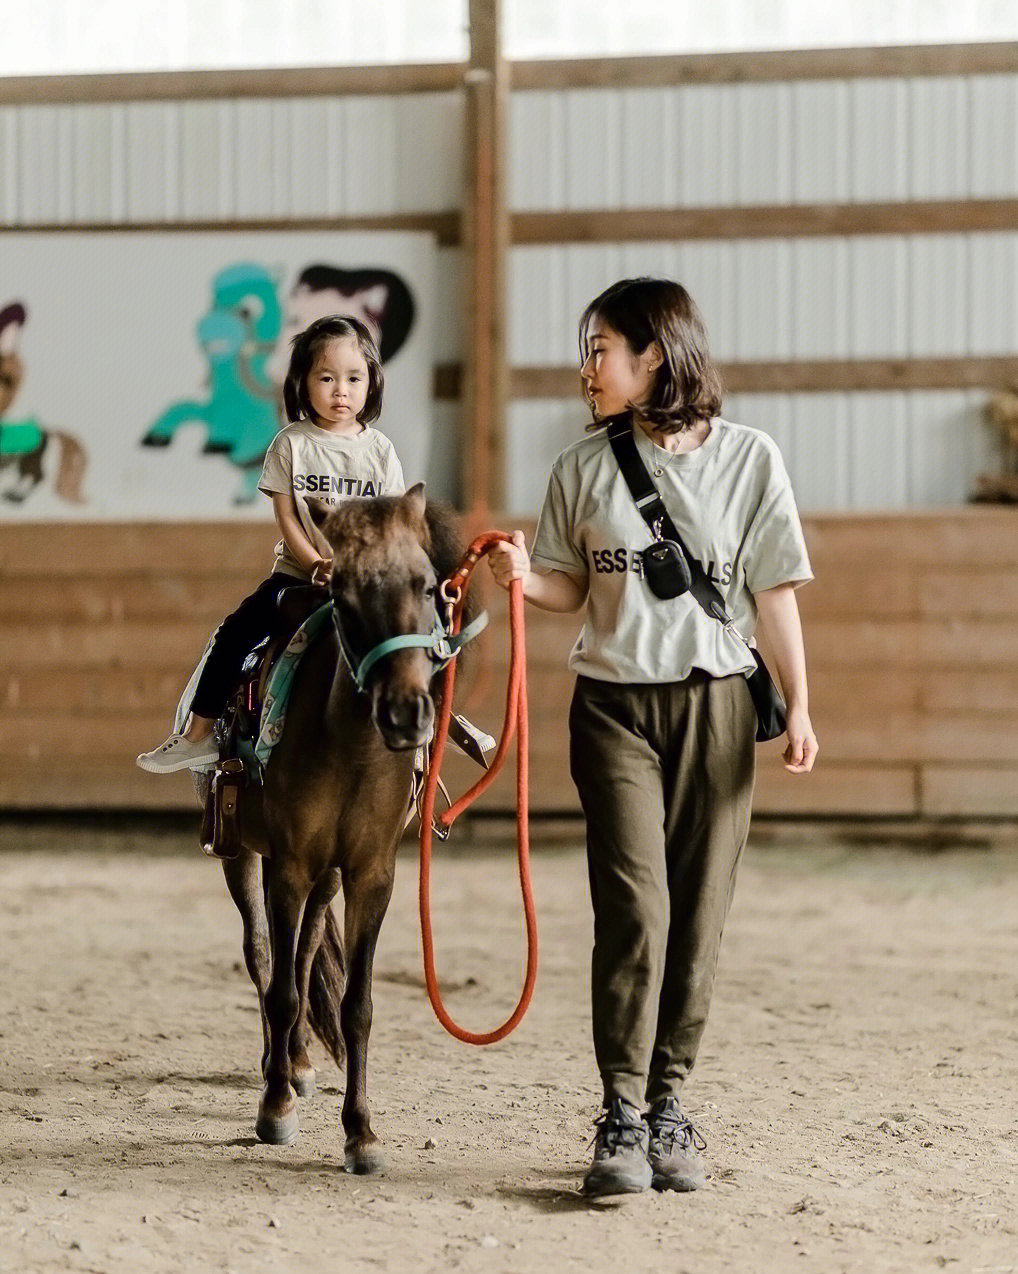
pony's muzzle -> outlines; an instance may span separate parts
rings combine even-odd
[[[430,735],[434,719],[434,706],[431,697],[424,693],[390,694],[378,697],[375,707],[375,721],[387,747],[393,750],[403,750],[418,747],[425,743]]]

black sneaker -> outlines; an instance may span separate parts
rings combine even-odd
[[[705,1166],[700,1152],[706,1149],[706,1143],[699,1131],[682,1112],[677,1098],[670,1096],[656,1102],[647,1116],[649,1135],[648,1159],[653,1175],[653,1187],[659,1190],[692,1191],[702,1187],[706,1181]]]
[[[642,1192],[651,1186],[652,1172],[647,1156],[649,1135],[647,1126],[636,1107],[621,1098],[614,1098],[604,1113],[597,1121],[593,1159],[583,1181],[584,1193],[598,1196]]]

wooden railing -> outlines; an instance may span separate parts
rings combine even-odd
[[[813,717],[822,749],[814,775],[792,779],[780,765],[780,742],[759,748],[758,812],[829,815],[1018,816],[1018,514],[1005,508],[976,507],[916,514],[807,516],[804,523],[817,580],[798,593],[806,635]],[[0,808],[183,809],[193,800],[185,776],[155,777],[135,769],[134,756],[164,738],[176,699],[212,628],[265,573],[273,537],[270,524],[119,525],[66,523],[48,527],[6,524],[0,554]],[[532,803],[535,811],[572,812],[577,806],[568,773],[566,719],[572,678],[564,666],[580,620],[527,609],[532,722]],[[506,638],[503,595],[494,589],[481,698],[469,702],[482,660],[462,680],[470,715],[491,729],[501,720]],[[508,775],[489,793],[488,809],[510,808],[513,776]],[[469,776],[464,762],[449,770],[454,786]]]

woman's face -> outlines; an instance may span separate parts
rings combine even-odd
[[[641,355],[634,355],[624,337],[595,315],[590,319],[587,330],[587,355],[580,369],[585,396],[591,404],[596,418],[602,419],[625,411],[628,403],[641,404],[648,400],[653,388],[656,371],[662,361],[659,347],[653,341]]]
[[[331,425],[354,423],[365,406],[369,383],[367,362],[354,337],[346,336],[331,341],[321,349],[307,377],[307,395],[317,421],[327,428]]]

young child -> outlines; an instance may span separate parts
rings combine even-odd
[[[347,497],[403,493],[405,478],[391,441],[369,425],[380,416],[384,377],[377,347],[367,326],[353,317],[331,316],[319,319],[294,338],[284,389],[284,404],[289,424],[279,432],[266,453],[258,489],[269,495],[282,538],[276,545],[273,571],[218,628],[197,686],[184,730],[136,759],[139,767],[157,774],[210,766],[219,758],[212,727],[223,712],[250,650],[274,630],[277,599],[284,588],[304,582],[326,583],[332,561],[319,549],[321,542],[303,497],[306,493],[332,505]]]

